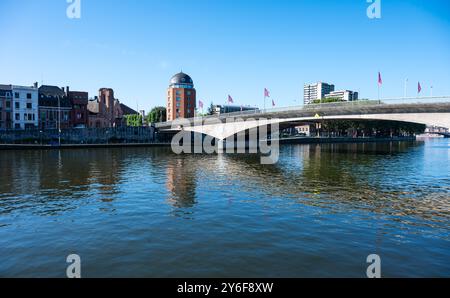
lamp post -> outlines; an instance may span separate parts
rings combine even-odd
[[[61,145],[61,111],[60,100],[60,96],[58,96],[58,143],[60,147]]]

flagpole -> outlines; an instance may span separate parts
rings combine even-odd
[[[378,99],[380,102],[380,85],[378,82]]]
[[[405,79],[404,92],[404,98],[407,98],[407,89],[408,79]]]
[[[264,112],[266,112],[266,94],[264,94]]]
[[[378,72],[378,101],[381,101],[380,94],[381,85],[382,83],[381,72]]]

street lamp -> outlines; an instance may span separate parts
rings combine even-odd
[[[60,100],[60,96],[56,97],[58,98],[58,141],[60,147],[61,145],[61,111]]]

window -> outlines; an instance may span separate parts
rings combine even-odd
[[[176,97],[176,101],[181,101],[181,98],[180,97]]]
[[[15,115],[15,120],[18,121],[20,120],[20,115],[21,114],[17,113]]]
[[[11,108],[11,102],[10,101],[6,101],[6,108]]]
[[[15,97],[16,99],[20,98],[20,96],[19,92],[15,92]]]
[[[191,95],[191,91],[187,91],[187,95],[190,96]]]
[[[31,93],[27,93],[27,99],[32,99],[32,94]]]
[[[15,124],[15,129],[20,129],[21,128],[20,124]]]
[[[15,102],[15,109],[20,109],[20,103],[19,102]]]
[[[27,109],[32,109],[32,103],[27,103]]]

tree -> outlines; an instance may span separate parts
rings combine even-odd
[[[211,101],[211,103],[207,110],[207,114],[206,115],[210,116],[215,114],[215,107],[213,103]]]
[[[322,99],[318,99],[313,101],[313,104],[330,103],[341,102],[344,102],[339,98],[324,98]]]
[[[126,121],[126,125],[128,126],[135,127],[139,127],[143,125],[143,119],[142,115],[136,114],[132,114],[130,115],[126,115],[125,117]]]
[[[167,111],[165,107],[154,107],[150,112],[147,117],[147,121],[149,124],[154,123],[166,122],[167,118]]]

